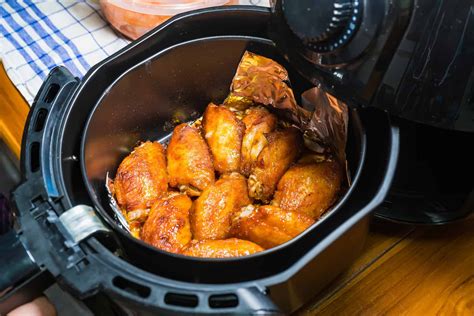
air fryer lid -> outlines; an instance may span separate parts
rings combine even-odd
[[[182,43],[171,48],[159,52],[128,70],[106,91],[92,111],[84,131],[83,144],[83,170],[87,188],[98,210],[106,221],[119,235],[130,259],[139,266],[161,275],[171,273],[174,278],[185,279],[188,272],[192,270],[190,277],[216,282],[223,282],[236,275],[232,273],[225,276],[199,272],[199,263],[231,266],[240,267],[239,280],[271,274],[299,257],[317,241],[318,229],[323,220],[291,242],[256,255],[230,259],[201,259],[172,254],[152,247],[131,236],[118,225],[111,207],[105,184],[106,175],[114,176],[120,162],[142,140],[159,140],[169,135],[176,123],[189,121],[200,116],[209,102],[222,102],[228,94],[230,84],[243,53],[248,50],[285,63],[270,41],[263,39],[233,36],[223,36],[218,38],[206,38]],[[350,171],[356,184],[362,161],[362,136],[356,113],[352,113],[351,117],[353,121],[349,135],[348,158]],[[183,261],[193,263],[184,271],[162,271],[164,265],[157,266],[154,262]],[[290,71],[290,76],[296,96],[307,89],[309,84],[289,67],[285,65]],[[334,212],[338,212],[343,205],[345,197],[334,208]]]
[[[270,36],[296,69],[312,82],[318,82],[334,95],[351,105],[371,106],[385,110],[391,114],[411,121],[451,130],[474,132],[474,112],[471,99],[474,86],[473,75],[474,20],[472,16],[472,0],[458,1],[454,9],[451,2],[386,0],[373,1],[297,0],[275,0]]]

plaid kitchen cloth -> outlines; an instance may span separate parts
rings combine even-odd
[[[26,1],[0,0],[0,58],[10,79],[31,106],[31,104],[43,81],[51,69],[59,65],[64,65],[76,76],[80,78],[87,72],[90,67],[122,48],[130,42],[110,27],[100,11],[100,6],[98,0],[68,1],[64,0],[60,1],[47,0],[43,1]],[[269,0],[242,0],[240,4],[264,5],[269,6]]]

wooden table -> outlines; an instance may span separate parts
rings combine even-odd
[[[374,221],[371,226],[371,231],[363,254],[334,284],[314,298],[314,300],[301,309],[298,314],[303,315],[450,315],[474,315],[474,215],[464,221],[444,226],[432,227],[408,226]]]
[[[27,103],[20,94],[7,76],[3,66],[0,61],[0,139],[2,139],[18,158],[20,157],[21,139],[27,115],[29,111],[29,107]]]
[[[401,315],[474,315],[474,215],[462,222],[440,227],[419,227],[374,221],[371,226],[371,231],[364,252],[350,268],[326,289],[300,310],[297,315]],[[0,67],[0,136],[19,158],[21,137],[29,107],[7,77],[2,67]]]

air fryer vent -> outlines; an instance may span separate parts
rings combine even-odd
[[[213,295],[209,297],[209,306],[212,308],[229,308],[238,306],[239,300],[238,302],[238,297],[234,294],[223,294],[221,295]]]
[[[165,296],[165,303],[169,305],[179,306],[184,307],[196,307],[198,304],[198,297],[195,295],[188,294],[172,293],[167,293]]]
[[[118,276],[113,279],[113,285],[118,288],[129,293],[143,298],[147,298],[149,297],[151,293],[151,289],[150,288],[136,283],[119,276]]]
[[[43,100],[47,103],[51,103],[55,98],[57,95],[59,91],[60,87],[58,84],[51,84],[48,89],[46,94]]]

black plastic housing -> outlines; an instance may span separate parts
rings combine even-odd
[[[294,17],[297,6],[282,5],[295,0],[275,0],[275,13],[272,20],[272,38],[295,68],[301,72],[310,81],[321,84],[339,98],[352,105],[374,107],[385,110],[394,116],[429,126],[463,132],[474,133],[474,110],[473,103],[474,79],[474,14],[472,0],[441,1],[429,0],[363,0],[343,2],[361,6],[357,14],[353,13],[346,23],[350,25],[343,34],[337,33],[326,39],[330,49],[322,49],[319,43],[312,48],[311,41],[303,40],[326,19],[317,19],[317,14],[302,14],[299,19]],[[320,11],[330,11],[338,3],[334,1],[317,1],[308,6],[307,10],[314,12],[318,6],[325,6]],[[296,25],[301,34],[297,37],[292,30]]]

